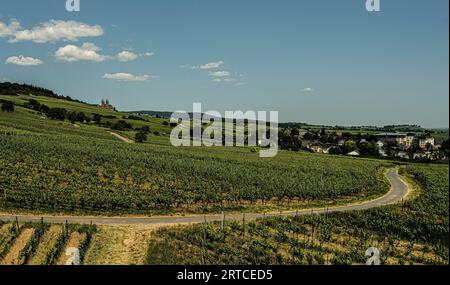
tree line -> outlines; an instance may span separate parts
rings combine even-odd
[[[82,101],[74,99],[68,96],[59,95],[52,91],[44,88],[26,84],[22,84],[6,82],[2,82],[4,83],[0,83],[0,94],[7,95],[26,95],[31,94],[35,96],[42,96],[49,97],[66,100],[74,102],[83,103]]]

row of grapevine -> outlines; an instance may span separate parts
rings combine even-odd
[[[147,263],[152,264],[278,264],[334,264],[338,265],[363,264],[367,262],[366,250],[372,247],[377,248],[380,253],[379,260],[381,264],[448,264],[449,257],[448,166],[408,165],[403,172],[413,175],[421,185],[422,189],[419,196],[402,204],[383,207],[376,209],[347,213],[338,213],[280,218],[267,218],[249,222],[241,221],[227,221],[224,227],[221,223],[215,223],[160,229],[151,240],[147,257]],[[180,251],[188,247],[190,251]]]
[[[50,225],[42,221],[39,223],[29,223],[21,224],[17,222],[11,223],[4,223],[0,221],[0,263],[5,261],[4,259],[6,255],[12,256],[16,255],[14,259],[14,265],[25,265],[30,264],[30,262],[39,247],[43,246],[42,242],[50,227]],[[97,229],[96,225],[81,225],[67,224],[61,226],[61,231],[57,238],[48,248],[44,247],[42,249],[46,251],[45,257],[41,265],[56,265],[60,256],[66,253],[67,248],[66,248],[69,238],[72,233],[77,232],[85,236],[78,247],[81,265],[84,261],[84,257],[91,243],[93,235],[96,233]],[[25,229],[32,229],[33,233],[23,246],[19,248],[14,246],[19,249],[17,252],[11,251],[17,239]],[[10,260],[6,264],[12,264]]]
[[[8,155],[0,157],[0,208],[15,209],[75,212],[143,213],[182,212],[202,212],[256,207],[270,209],[315,205],[319,203],[335,203],[342,201],[365,199],[386,193],[388,188],[381,175],[383,162],[338,157],[303,154],[281,153],[275,159],[263,160],[246,149],[224,148],[205,149],[175,148],[169,146],[129,145],[107,139],[92,137],[90,133],[83,135],[38,133],[33,131],[25,134],[0,135],[0,152]]]
[[[21,265],[26,264],[28,263],[30,259],[36,251],[45,233],[48,229],[50,225],[43,223],[45,222],[41,221],[42,222],[34,226],[34,234],[21,251],[20,250],[19,257],[20,262],[21,260]]]

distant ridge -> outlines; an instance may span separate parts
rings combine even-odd
[[[173,112],[159,111],[130,111],[126,113],[146,115],[154,117],[165,118],[163,119],[168,119],[172,116]]]

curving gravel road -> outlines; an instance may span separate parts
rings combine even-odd
[[[178,224],[201,223],[207,221],[222,221],[223,215],[201,215],[179,216],[141,217],[106,217],[84,216],[46,216],[22,215],[0,214],[0,220],[7,221],[12,221],[17,218],[20,222],[38,222],[43,218],[45,222],[52,223],[65,223],[66,221],[70,223],[87,224],[93,223],[100,225],[165,225]],[[266,217],[285,216],[301,215],[318,214],[326,212],[344,212],[369,209],[397,203],[401,202],[408,194],[409,190],[408,186],[401,180],[398,174],[398,169],[393,168],[388,170],[386,176],[392,186],[390,191],[385,196],[369,201],[348,205],[332,207],[326,209],[324,208],[307,209],[303,210],[264,214],[260,213],[249,213],[245,214],[245,219],[253,219]],[[226,220],[243,220],[244,214],[226,214]]]

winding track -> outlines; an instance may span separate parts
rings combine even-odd
[[[134,141],[123,136],[117,133],[113,132],[109,132],[111,135],[122,141],[126,143],[133,144],[134,142]]]
[[[66,221],[70,223],[87,224],[93,223],[100,225],[162,225],[200,223],[207,221],[222,221],[223,215],[192,215],[190,216],[177,216],[145,217],[111,217],[79,216],[43,216],[44,221],[51,223],[65,223]],[[253,219],[266,217],[283,216],[303,215],[324,213],[325,211],[332,212],[344,212],[369,209],[397,203],[401,202],[408,195],[409,191],[408,185],[403,182],[399,176],[397,168],[392,168],[385,174],[392,187],[390,191],[382,197],[369,201],[342,206],[331,207],[327,209],[323,208],[307,209],[298,211],[291,211],[279,213],[271,213],[267,214],[255,213],[249,213],[245,214],[245,219]],[[12,221],[17,218],[20,222],[36,222],[40,221],[42,216],[26,215],[22,215],[0,214],[0,220],[8,221]],[[225,216],[227,220],[241,220],[244,214],[229,214]]]

